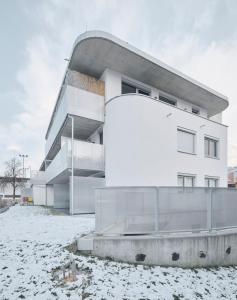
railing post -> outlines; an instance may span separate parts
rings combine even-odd
[[[210,233],[212,230],[212,190],[214,189],[210,188],[209,189],[208,195],[207,206],[207,227]]]
[[[155,206],[156,204],[155,211],[155,228],[156,234],[159,234],[159,189],[157,186],[156,191],[156,199]]]

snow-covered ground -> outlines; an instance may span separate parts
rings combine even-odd
[[[0,215],[0,299],[77,299],[114,299],[118,300],[133,299],[175,300],[182,299],[237,299],[237,268],[233,267],[226,268],[198,269],[187,270],[178,268],[151,267],[114,262],[91,257],[73,255],[74,260],[78,265],[81,272],[78,276],[78,281],[68,284],[62,284],[53,277],[53,270],[70,262],[72,255],[63,247],[73,241],[74,237],[94,230],[94,217],[90,215],[82,216],[72,216],[52,215],[49,210],[39,207],[28,207],[16,206]]]

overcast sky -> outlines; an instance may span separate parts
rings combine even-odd
[[[44,0],[38,1],[20,0],[0,1],[0,35],[1,39],[0,56],[0,121],[0,173],[2,173],[3,162],[15,155],[22,153],[30,155],[25,166],[31,165],[33,169],[38,169],[44,157],[44,139],[47,127],[66,66],[65,58],[69,57],[73,43],[77,36],[87,30],[99,29],[107,31],[113,34],[194,78],[228,96],[230,105],[224,115],[223,122],[229,126],[229,165],[237,165],[237,0],[232,0],[131,0]]]

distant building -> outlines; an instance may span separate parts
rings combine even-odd
[[[229,167],[228,170],[228,187],[236,187],[237,189],[237,166],[233,167]]]
[[[13,188],[11,184],[9,183],[5,186],[1,186],[0,184],[0,199],[12,198],[13,196]],[[29,185],[29,178],[17,178],[17,181],[20,182],[24,182],[24,186],[22,186],[22,187],[17,187],[16,191],[15,198],[20,198],[21,196],[21,191],[24,187]],[[0,181],[5,177],[0,176]]]

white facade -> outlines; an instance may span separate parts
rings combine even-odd
[[[45,203],[60,208],[68,208],[71,213],[86,213],[94,211],[93,194],[94,188],[104,186],[176,186],[181,184],[198,186],[213,185],[223,187],[227,186],[227,127],[222,124],[222,111],[229,105],[226,97],[113,36],[104,32],[92,31],[79,36],[74,45],[72,53],[51,119],[46,136],[46,148],[45,159],[40,169],[45,175]],[[37,180],[33,184],[37,186]]]
[[[205,186],[205,177],[215,177],[219,179],[219,186],[223,187],[227,187],[227,151],[226,146],[227,130],[226,126],[192,114],[172,106],[142,95],[122,95],[112,100],[106,105],[105,138],[106,155],[105,159],[106,169],[106,185],[111,186],[177,186],[179,174],[193,175],[195,178],[195,186]],[[180,152],[178,148],[178,128],[193,132],[195,136],[194,154]],[[205,156],[204,149],[204,136],[211,136],[218,140],[219,145],[218,158],[210,158]]]

